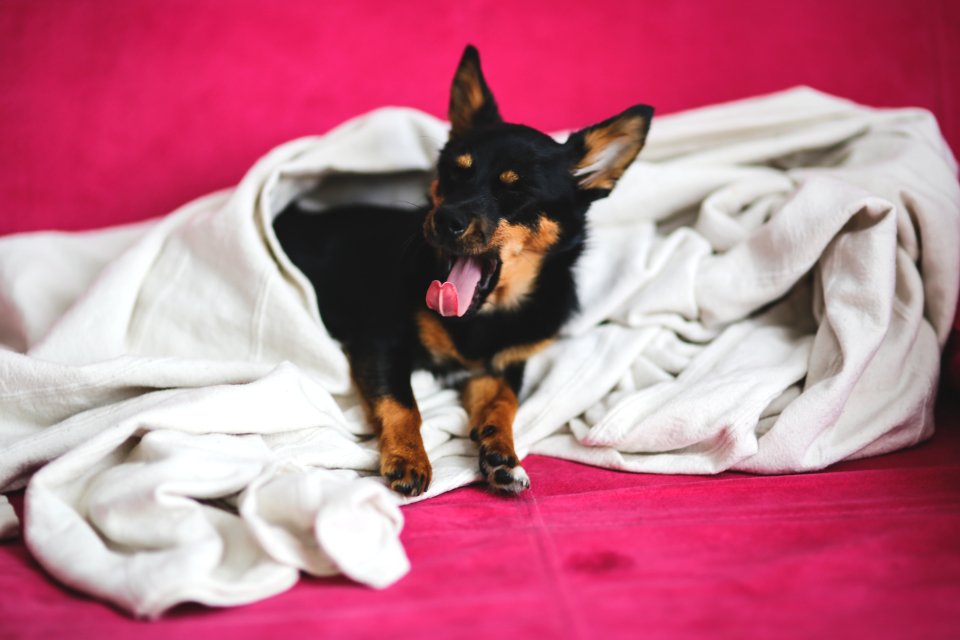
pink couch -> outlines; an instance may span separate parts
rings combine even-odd
[[[285,139],[317,133],[371,108],[399,103],[443,115],[452,70],[465,42],[477,44],[506,117],[549,130],[587,125],[636,102],[648,102],[664,113],[804,84],[874,106],[922,106],[935,112],[954,151],[960,149],[960,82],[950,64],[960,59],[960,5],[943,0],[814,0],[792,3],[668,0],[656,3],[590,2],[354,2],[325,6],[308,0],[119,2],[6,0],[0,7],[0,234],[41,229],[83,230],[161,215],[193,197],[235,183],[256,158]],[[0,545],[0,637],[266,637],[570,637],[954,637],[960,624],[960,404],[941,398],[936,437],[913,450],[797,476],[761,477],[730,473],[708,478],[620,474],[536,456],[529,460],[533,489],[518,500],[498,498],[472,486],[407,508],[403,540],[414,568],[404,580],[383,592],[339,580],[304,579],[290,592],[255,605],[222,611],[183,606],[156,623],[140,623],[53,582],[37,567],[20,541]]]

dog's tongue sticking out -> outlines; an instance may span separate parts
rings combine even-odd
[[[482,274],[480,261],[474,257],[464,256],[456,259],[446,282],[435,280],[430,284],[426,296],[426,303],[428,307],[443,316],[463,316],[469,308]]]

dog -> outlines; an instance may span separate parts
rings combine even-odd
[[[427,368],[447,384],[459,389],[470,420],[470,437],[479,445],[479,468],[489,486],[500,493],[520,493],[531,485],[515,451],[512,430],[527,359],[550,344],[578,306],[573,269],[586,244],[588,209],[593,201],[607,196],[644,145],[654,109],[641,103],[597,124],[571,134],[564,144],[531,127],[504,122],[482,72],[477,48],[467,45],[454,76],[449,103],[450,136],[439,155],[435,175],[423,207],[415,210],[364,205],[340,206],[316,215],[294,202],[275,219],[274,229],[284,251],[315,287],[321,317],[330,335],[341,343],[350,362],[352,377],[379,437],[381,475],[395,492],[414,497],[428,490],[432,469],[420,435],[421,418],[411,387],[411,372]]]

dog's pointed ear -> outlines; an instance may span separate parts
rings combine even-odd
[[[644,146],[654,109],[646,105],[636,105],[619,114],[600,123],[571,134],[565,144],[569,148],[573,158],[572,172],[578,180],[580,188],[587,191],[600,190],[597,195],[601,196],[613,188],[619,178]]]
[[[478,51],[474,46],[468,45],[463,53],[452,84],[448,115],[451,123],[451,137],[457,137],[474,127],[502,122],[495,100],[485,81],[481,69]]]

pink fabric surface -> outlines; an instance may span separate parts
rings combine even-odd
[[[317,3],[306,0],[163,1],[7,0],[0,5],[0,194],[0,234],[33,229],[86,229],[164,214],[190,199],[236,183],[254,161],[273,146],[299,136],[320,133],[355,115],[383,105],[413,106],[440,116],[445,112],[452,71],[466,41],[479,46],[487,75],[506,118],[549,130],[590,125],[640,101],[654,105],[660,114],[805,84],[870,105],[927,107],[936,114],[955,149],[960,143],[960,92],[952,66],[960,57],[960,4],[944,0],[815,0],[793,3],[668,0],[656,3],[556,0],[512,4],[493,0]]]
[[[664,476],[619,473],[534,455],[526,464],[533,488],[517,500],[497,497],[472,486],[405,508],[406,524],[402,537],[413,567],[409,575],[386,591],[376,591],[339,579],[304,579],[286,594],[255,604],[224,611],[184,605],[155,623],[138,623],[88,598],[72,595],[42,575],[21,544],[0,545],[0,637],[151,638],[186,637],[249,639],[269,637],[447,638],[460,637],[601,638],[756,637],[955,638],[960,618],[960,405],[942,405],[939,433],[925,445],[879,458],[843,463],[819,473],[768,478],[728,472],[714,477]]]
[[[799,3],[668,0],[660,3],[582,2],[355,2],[324,5],[306,0],[207,2],[189,0],[105,2],[5,0],[0,12],[0,234],[37,229],[85,229],[161,215],[192,198],[235,183],[256,158],[283,140],[318,132],[372,108],[396,103],[443,115],[453,68],[465,42],[477,44],[505,117],[549,130],[587,125],[637,102],[648,102],[664,113],[805,84],[871,105],[928,107],[936,114],[955,151],[960,145],[960,88],[952,67],[960,57],[960,5],[946,0],[811,0]],[[19,542],[0,544],[0,637],[148,638],[371,637],[666,637],[701,636],[951,637],[960,626],[960,406],[941,401],[938,434],[926,445],[883,458],[845,463],[818,474],[772,477],[725,474],[711,478],[620,474],[536,456],[529,461],[532,492],[513,501],[471,487],[407,508],[403,538],[414,569],[398,584],[381,593],[338,580],[304,579],[287,594],[246,607],[220,611],[184,606],[155,624],[139,623],[49,580]]]

